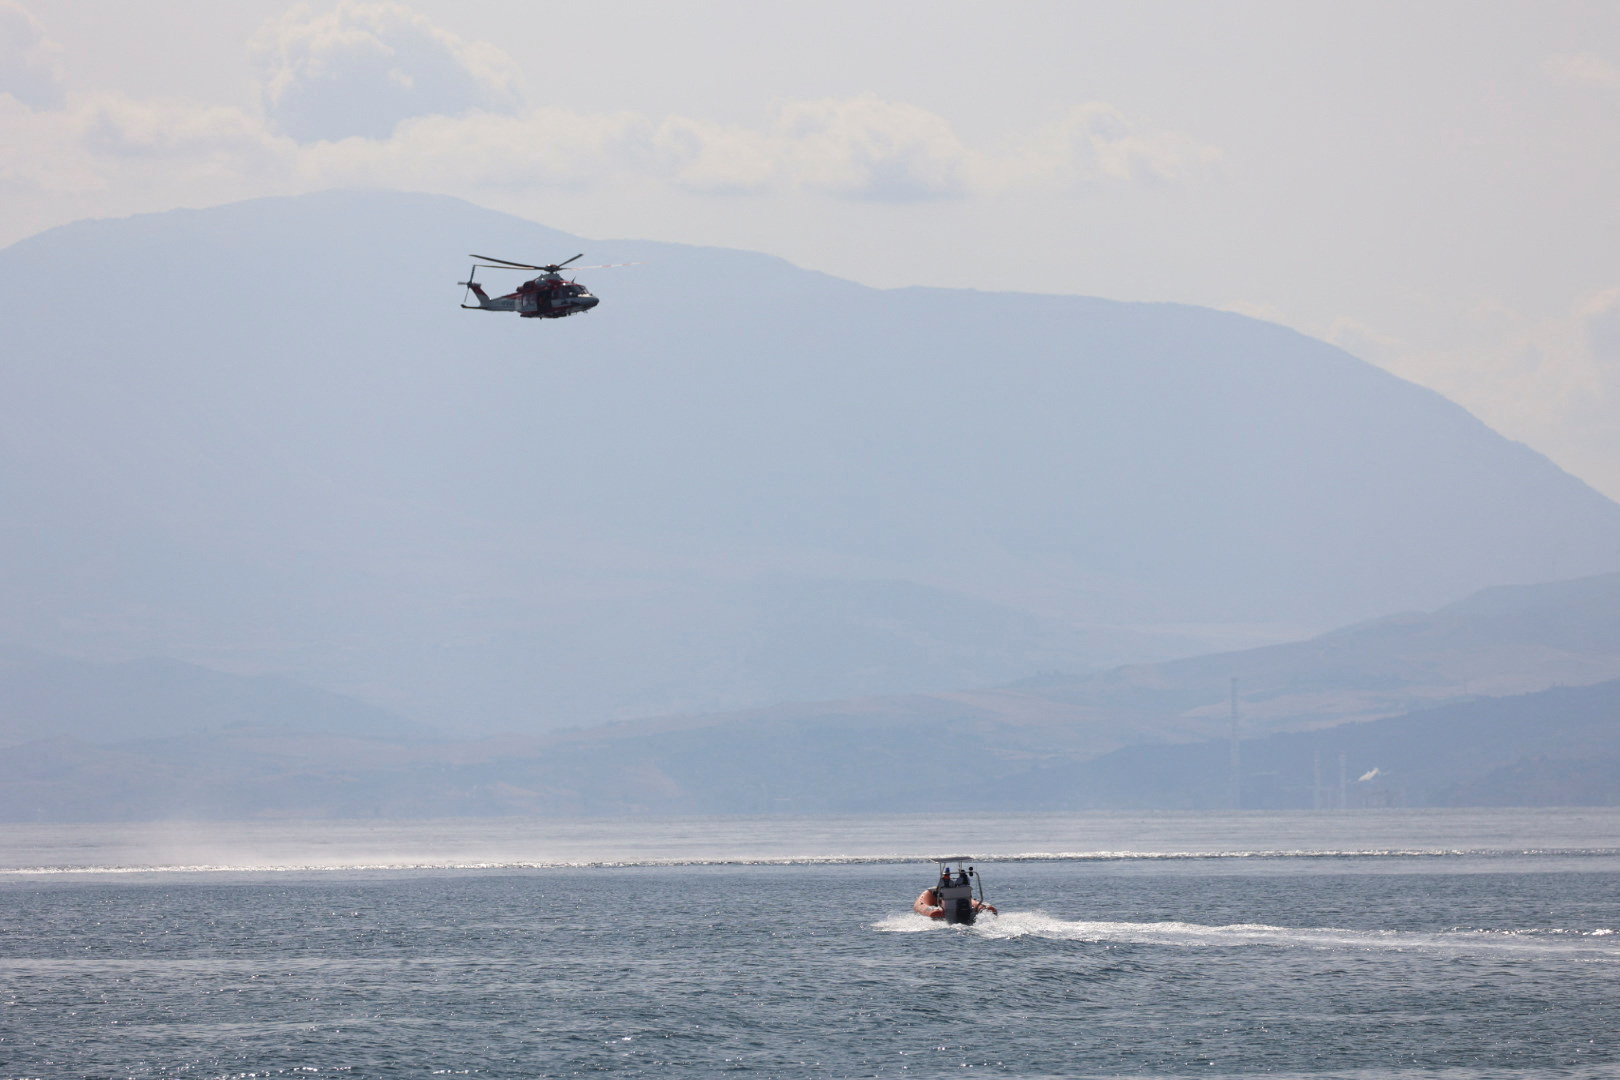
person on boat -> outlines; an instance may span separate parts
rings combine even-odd
[[[914,903],[914,912],[935,919],[944,919],[945,911],[935,887],[929,887],[922,892]],[[978,900],[974,899],[971,904],[975,913],[987,911],[993,914],[999,914],[998,910],[993,906]]]

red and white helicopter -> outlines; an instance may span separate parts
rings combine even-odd
[[[490,311],[515,312],[526,318],[559,318],[588,311],[599,304],[599,299],[577,282],[563,279],[561,269],[581,257],[582,253],[560,263],[545,265],[522,264],[474,254],[472,258],[483,261],[474,264],[467,281],[459,283],[476,296],[478,303],[470,305],[464,302],[460,305],[466,309]],[[492,299],[474,279],[477,269],[482,267],[496,269],[517,269],[542,271],[540,275],[520,285],[515,292]],[[637,264],[622,263],[573,269],[597,269]]]

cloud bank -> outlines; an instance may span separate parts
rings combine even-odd
[[[310,140],[264,118],[237,109],[99,94],[42,116],[0,115],[0,136],[12,142],[28,127],[109,178],[130,157],[166,156],[184,169],[234,175],[245,183],[296,178],[305,185],[402,184],[416,188],[577,188],[634,179],[713,196],[803,192],[848,200],[899,202],[996,196],[1022,190],[1072,191],[1107,184],[1148,185],[1193,181],[1219,161],[1218,150],[1177,134],[1125,128],[1122,134],[1034,134],[1015,153],[997,154],[966,145],[943,117],[915,106],[870,96],[778,103],[767,123],[753,128],[676,115],[656,117],[634,112],[593,114],[543,107],[508,115],[476,109],[457,115],[430,113],[393,119],[387,137],[358,135]],[[49,162],[8,153],[6,165],[20,173],[53,171]],[[1083,106],[1085,114],[1120,115],[1108,106]]]
[[[322,14],[302,4],[262,28],[250,47],[262,66],[262,114],[183,101],[156,101],[109,94],[67,100],[44,28],[15,0],[0,0],[0,44],[5,50],[6,91],[27,108],[0,109],[0,139],[47,152],[5,154],[0,182],[77,191],[135,182],[130,166],[161,161],[172,177],[231,181],[272,191],[361,184],[447,190],[573,188],[632,182],[717,197],[789,193],[891,203],[997,196],[1022,190],[1074,190],[1101,184],[1164,184],[1196,179],[1218,161],[1219,151],[1184,134],[1147,128],[1104,103],[1078,103],[1058,125],[1031,131],[998,151],[966,144],[945,117],[915,105],[864,94],[849,98],[777,101],[758,125],[720,123],[701,117],[626,112],[599,114],[524,105],[518,65],[495,45],[461,40],[401,4],[346,1]]]
[[[400,121],[423,115],[460,115],[475,111],[515,111],[521,103],[519,70],[507,55],[492,45],[467,42],[432,25],[426,18],[398,4],[345,2],[323,15],[301,4],[261,30],[251,48],[266,70],[261,91],[270,128],[302,143],[355,137],[387,139]]]
[[[30,11],[14,0],[0,0],[0,94],[8,94],[29,107],[47,109],[59,107],[64,98],[58,47],[49,40],[41,23]]]
[[[1558,79],[1571,83],[1598,87],[1609,90],[1620,90],[1620,67],[1602,58],[1589,54],[1583,53],[1553,56],[1547,62],[1547,70]]]

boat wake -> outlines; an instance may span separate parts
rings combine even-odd
[[[983,917],[971,927],[954,927],[911,913],[893,915],[871,925],[880,932],[904,933],[949,930],[994,940],[1025,938],[1105,944],[1126,944],[1194,948],[1263,946],[1333,950],[1490,952],[1495,953],[1535,952],[1620,962],[1620,933],[1608,928],[1456,929],[1434,932],[1285,927],[1260,924],[1213,926],[1179,922],[1140,922],[1065,920],[1039,912],[1008,912],[998,917]]]

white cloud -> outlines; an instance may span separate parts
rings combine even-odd
[[[1018,189],[1071,189],[1078,183],[1157,184],[1189,175],[1215,158],[1215,150],[1173,134],[1138,131],[1114,110],[1107,110],[1109,133],[1094,131],[1076,148],[1072,140],[1002,157],[966,145],[943,117],[913,105],[863,95],[852,98],[780,102],[764,125],[746,126],[683,116],[652,117],[639,113],[587,114],[552,108],[532,109],[517,115],[475,111],[461,116],[425,116],[401,121],[387,139],[351,138],[306,145],[299,150],[300,170],[311,182],[385,184],[405,179],[414,186],[576,188],[628,180],[666,184],[676,189],[705,194],[807,193],[858,201],[905,202],[996,195]]]
[[[853,99],[782,103],[762,128],[723,124],[686,116],[651,117],[634,112],[592,115],[545,107],[516,115],[474,113],[459,117],[424,117],[402,122],[388,140],[352,139],[303,148],[300,155],[307,173],[329,175],[333,183],[384,182],[390,177],[474,187],[578,187],[624,180],[651,181],[702,194],[809,192],[851,199],[905,201],[967,195],[977,156],[959,141],[943,118],[913,106],[862,96]]]
[[[765,127],[751,128],[677,116],[665,118],[651,133],[650,151],[631,167],[654,171],[680,188],[707,193],[814,192],[843,198],[903,202],[968,195],[978,155],[963,145],[944,118],[913,105],[885,101],[867,93],[853,98],[779,102]]]
[[[1062,120],[1030,136],[1022,153],[1008,163],[1013,183],[1028,183],[1038,179],[1062,187],[1087,186],[1109,181],[1133,183],[1168,184],[1192,179],[1210,170],[1221,157],[1219,149],[1176,131],[1145,129],[1112,106],[1098,101],[1073,106]]]
[[[151,180],[172,186],[199,179],[274,186],[293,174],[296,163],[296,143],[268,132],[260,118],[235,109],[202,106],[190,101],[134,99],[113,93],[75,99],[68,109],[32,110],[0,97],[0,185],[64,194],[137,187]]]
[[[1582,299],[1577,305],[1576,312],[1587,352],[1597,370],[1614,383],[1616,389],[1620,391],[1620,288],[1612,288],[1594,293]]]
[[[471,188],[521,189],[578,188],[608,181],[620,176],[659,171],[652,165],[655,124],[637,113],[586,115],[555,109],[537,109],[518,117],[477,112],[461,117],[428,116],[402,122],[389,140],[355,138],[303,146],[297,152],[300,173],[312,185],[374,184],[389,185],[403,181],[416,188],[460,190]]]
[[[64,98],[58,46],[47,38],[44,28],[28,9],[14,0],[0,0],[0,94],[9,94],[30,107],[47,109],[58,107]]]
[[[689,190],[710,193],[754,193],[766,190],[780,182],[782,174],[781,149],[777,142],[764,133],[742,127],[677,116],[665,119],[651,136],[651,143],[657,164],[679,186]]]
[[[0,1],[0,186],[70,214],[77,197],[90,213],[346,186],[403,187],[498,199],[595,188],[709,196],[802,195],[861,202],[939,202],[1112,186],[1151,186],[1192,177],[1219,156],[1213,148],[1178,133],[1144,127],[1104,103],[1076,105],[1062,123],[993,149],[968,145],[946,117],[917,105],[873,96],[778,101],[757,124],[724,123],[696,116],[521,107],[520,77],[510,58],[490,44],[461,40],[400,3],[344,0],[322,14],[303,4],[262,28],[251,46],[264,65],[263,112],[109,92],[65,99],[54,50],[38,21],[15,0]],[[24,220],[33,212],[19,207],[9,217]]]
[[[1612,90],[1620,90],[1620,67],[1592,54],[1571,54],[1551,57],[1547,62],[1547,70],[1560,79],[1570,82],[1601,87]]]
[[[589,114],[547,107],[510,115],[477,109],[458,116],[432,114],[398,120],[385,138],[352,136],[308,142],[280,132],[264,118],[240,109],[100,93],[75,99],[59,110],[33,110],[0,96],[0,164],[0,183],[39,190],[80,191],[165,184],[180,198],[186,180],[233,183],[247,196],[340,186],[396,186],[458,193],[571,190],[630,183],[706,195],[803,194],[853,201],[904,202],[995,197],[1026,191],[1063,191],[1103,184],[1159,184],[1197,166],[1214,152],[1204,148],[1182,151],[1178,136],[1138,132],[1110,110],[1107,132],[1092,131],[1077,149],[1072,140],[1001,156],[966,145],[943,117],[915,106],[872,97],[782,102],[763,126],[734,125],[681,115],[656,118],[633,112]]]
[[[519,72],[509,56],[491,44],[467,42],[434,26],[427,18],[397,3],[366,3],[344,0],[332,11],[320,15],[301,4],[261,30],[252,47],[265,64],[264,104],[274,128],[302,142],[329,141],[353,137],[387,139],[400,121],[428,115],[456,116],[477,110],[498,112],[516,110],[521,100]]]
[[[850,99],[788,102],[778,107],[770,135],[780,161],[780,171],[789,186],[849,197],[889,201],[907,201],[967,194],[976,156],[963,145],[946,120],[936,114],[909,104],[888,102],[869,94]]]
[[[234,108],[204,106],[181,100],[132,99],[121,95],[96,95],[76,103],[72,118],[89,149],[105,157],[165,159],[182,163],[217,162],[246,175],[271,163],[291,150],[291,141],[271,135],[258,118]]]
[[[39,146],[57,145],[51,164],[0,151],[0,175],[14,183],[40,182],[70,158],[79,181],[107,183],[114,172],[161,161],[175,176],[235,180],[272,190],[358,184],[458,191],[574,188],[629,182],[700,194],[811,194],[854,201],[909,202],[994,196],[1025,190],[1073,190],[1077,185],[1162,183],[1191,176],[1219,156],[1212,148],[1180,134],[1143,128],[1107,104],[1077,105],[1058,126],[1030,134],[1009,153],[968,146],[945,117],[915,105],[873,96],[778,101],[761,125],[726,124],[699,117],[635,113],[589,114],[554,108],[520,109],[519,76],[510,58],[490,44],[464,41],[399,3],[343,0],[324,14],[303,3],[261,29],[252,46],[265,65],[263,118],[235,109],[103,93],[50,111],[50,122],[31,126],[14,115],[0,119]],[[37,58],[49,50],[37,21],[11,0],[0,0],[0,21],[13,55]]]
[[[0,95],[0,186],[0,190],[69,194],[97,191],[106,187],[105,170],[83,138],[82,130],[62,114],[33,110],[13,96]]]

